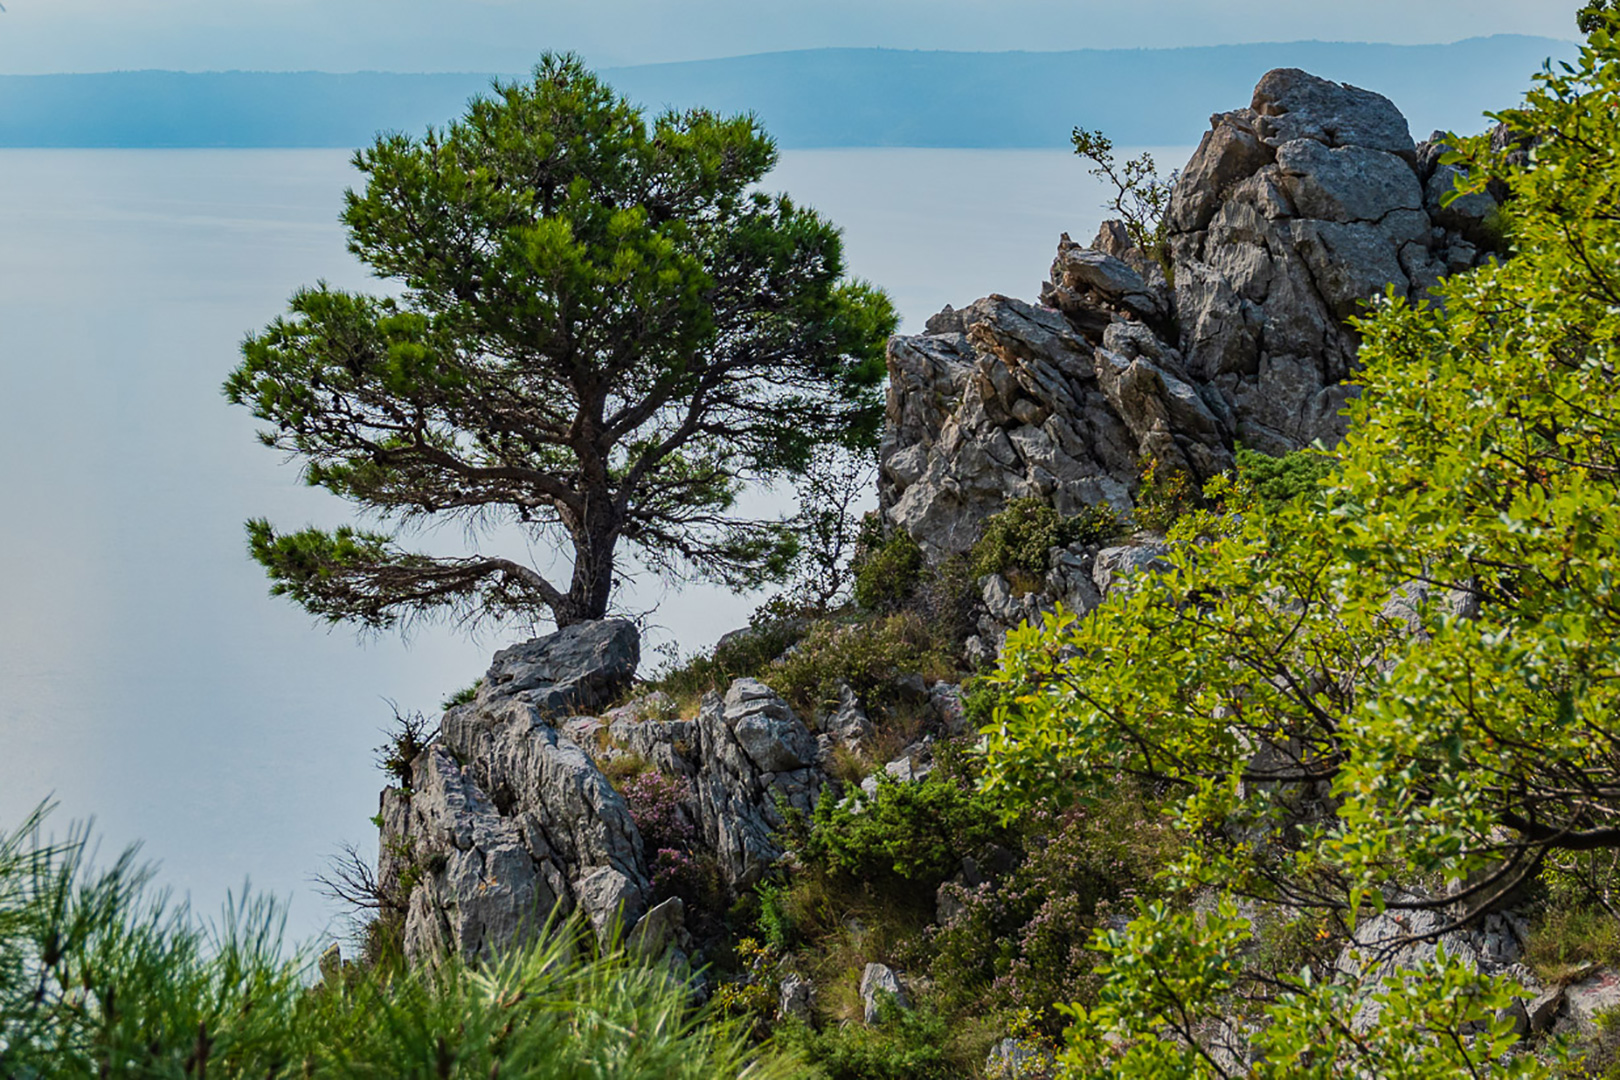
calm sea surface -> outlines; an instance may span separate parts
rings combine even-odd
[[[341,920],[309,883],[344,840],[374,851],[373,815],[382,778],[371,763],[391,706],[432,711],[443,697],[477,677],[510,634],[471,642],[445,630],[361,642],[345,630],[329,632],[286,602],[267,598],[265,578],[245,556],[242,521],[260,514],[288,527],[346,521],[342,504],[297,482],[295,470],[253,441],[253,419],[218,393],[243,336],[279,313],[292,289],[321,278],[341,287],[367,287],[366,273],[346,252],[337,216],[342,188],[356,181],[341,151],[32,151],[0,150],[0,829],[9,829],[43,799],[58,801],[51,829],[94,816],[106,855],[140,840],[164,883],[209,914],[246,881],[288,900],[294,940],[342,932]],[[1062,231],[1088,240],[1099,222],[1102,191],[1071,154],[1041,151],[853,150],[788,152],[769,186],[791,192],[845,227],[851,269],[890,290],[912,331],[947,302],[959,306],[995,291],[1032,299]],[[758,600],[695,589],[676,593],[644,580],[624,600],[686,653],[744,622]],[[1186,161],[1184,148],[1158,151],[1166,170]]]

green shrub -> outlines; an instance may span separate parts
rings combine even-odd
[[[880,1005],[878,1024],[870,1026],[863,1024],[833,1025],[818,1033],[799,1023],[782,1024],[776,1037],[781,1044],[795,1050],[822,1069],[827,1080],[956,1080],[965,1075],[963,1063],[952,1060],[952,1025],[936,1011],[925,1006],[906,1010],[889,1003]]]
[[[696,654],[682,661],[670,660],[647,683],[647,690],[660,690],[677,699],[698,697],[710,691],[724,692],[736,678],[761,677],[771,663],[798,642],[808,631],[811,623],[802,619],[764,617],[751,624],[746,631],[732,636],[709,652]]]
[[[950,916],[930,933],[933,956],[930,970],[943,1005],[960,1011],[1017,1010],[1028,1016],[1035,1031],[1049,1037],[1059,1034],[1068,1021],[1053,1008],[1057,1003],[1093,1003],[1099,982],[1093,971],[1100,958],[1090,947],[1093,931],[1112,914],[1132,912],[1131,898],[1158,895],[1157,874],[1178,853],[1178,838],[1156,804],[1127,787],[1092,805],[1061,811],[1042,809],[1026,818],[1019,841],[1025,857],[1002,879],[973,886],[954,883],[943,886],[955,904]]]
[[[919,782],[901,782],[879,771],[875,797],[859,790],[847,799],[823,797],[816,807],[812,827],[798,854],[805,864],[821,872],[871,883],[907,882],[929,892],[956,870],[965,856],[982,853],[986,847],[1007,837],[999,822],[996,803],[970,785],[937,770]]]
[[[1120,534],[1122,525],[1116,513],[1106,504],[1088,507],[1077,515],[1065,517],[1038,496],[1012,500],[1004,510],[986,519],[983,533],[970,552],[969,559],[975,579],[990,574],[1018,574],[1040,576],[1048,570],[1048,549],[1066,547],[1077,542],[1100,543]]]
[[[974,730],[981,729],[994,720],[994,708],[1003,699],[1004,689],[987,679],[975,677],[962,683],[964,716],[969,724]]]
[[[884,612],[896,610],[910,597],[922,578],[924,569],[923,552],[915,540],[904,529],[897,529],[887,540],[870,537],[870,547],[864,544],[857,562],[853,592],[857,604],[869,611]]]
[[[787,901],[787,887],[779,882],[762,882],[754,888],[760,902],[756,923],[767,945],[784,953],[795,944],[798,936],[797,926]]]
[[[409,790],[412,778],[412,764],[436,735],[436,728],[419,712],[404,714],[395,709],[392,724],[386,731],[386,741],[375,749],[378,767],[392,778],[402,790]]]
[[[903,612],[860,624],[846,625],[824,622],[814,625],[793,651],[774,662],[760,677],[807,717],[837,704],[839,683],[848,683],[869,711],[886,709],[900,698],[896,677],[918,672],[935,681],[955,676],[954,643],[945,629],[912,612]]]
[[[1139,527],[1159,533],[1167,532],[1183,515],[1199,508],[1202,503],[1199,491],[1185,472],[1169,468],[1157,460],[1149,460],[1143,468],[1135,500],[1134,520]]]
[[[460,705],[472,702],[476,697],[477,693],[481,686],[483,679],[479,678],[470,685],[455,692],[442,701],[440,705],[441,709],[445,711]]]
[[[1237,472],[1240,485],[1252,493],[1255,499],[1268,511],[1274,511],[1295,498],[1315,491],[1334,467],[1336,459],[1330,455],[1311,450],[1294,451],[1279,457],[1272,457],[1240,446],[1236,453]]]

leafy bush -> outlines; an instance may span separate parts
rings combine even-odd
[[[1330,455],[1311,450],[1294,451],[1279,457],[1273,457],[1240,446],[1235,454],[1239,484],[1248,489],[1267,511],[1273,512],[1294,498],[1314,492],[1332,471],[1336,460]]]
[[[927,1006],[901,1010],[890,1003],[879,1006],[879,1019],[876,1025],[855,1024],[831,1026],[819,1033],[799,1023],[783,1024],[778,1033],[778,1041],[821,1067],[827,1080],[956,1080],[964,1074],[960,1063],[953,1060],[950,1050],[952,1032],[950,1022]]]
[[[454,707],[472,702],[476,697],[484,679],[480,677],[471,684],[456,691],[444,699],[440,704],[441,710],[447,711]]]
[[[1167,177],[1161,177],[1151,154],[1146,152],[1119,165],[1115,163],[1112,140],[1100,132],[1077,127],[1072,129],[1071,140],[1076,155],[1093,162],[1091,174],[1110,183],[1115,188],[1115,195],[1106,207],[1119,214],[1132,244],[1159,264],[1168,282],[1174,283],[1174,267],[1168,239],[1170,197],[1178,176],[1174,171]]]
[[[797,924],[787,903],[787,887],[779,882],[760,882],[755,890],[759,900],[759,912],[756,922],[767,944],[776,950],[785,951],[795,944],[798,934]]]
[[[378,767],[392,778],[401,789],[409,790],[412,777],[412,764],[434,737],[437,730],[421,712],[401,713],[395,708],[391,726],[386,729],[386,741],[374,750]]]
[[[1180,517],[1198,508],[1201,504],[1200,493],[1186,473],[1168,468],[1158,460],[1149,460],[1144,467],[1135,500],[1134,520],[1142,528],[1161,533],[1167,532]]]
[[[1094,543],[1104,541],[1119,534],[1123,525],[1113,510],[1105,504],[1089,507],[1079,514],[1065,518],[1053,507],[1036,496],[1011,501],[1004,510],[987,518],[983,533],[970,552],[970,563],[975,577],[1012,572],[1038,576],[1048,570],[1048,550],[1081,542]]]
[[[965,1010],[978,1006],[1024,1010],[1040,1033],[1055,1037],[1067,1023],[1054,1009],[1055,1004],[1090,1000],[1095,993],[1097,954],[1090,950],[1092,931],[1112,914],[1128,910],[1133,897],[1156,895],[1155,876],[1177,853],[1177,838],[1156,804],[1128,788],[1091,806],[1059,811],[1039,809],[1026,820],[1022,842],[1026,858],[1002,880],[973,886],[948,882],[944,887],[956,908],[931,935],[935,952],[931,973],[949,1005]]]
[[[968,724],[974,729],[981,729],[994,720],[994,708],[1003,698],[1004,690],[993,682],[979,677],[975,677],[963,682],[963,711]]]
[[[802,713],[810,715],[836,704],[839,683],[848,683],[868,710],[885,708],[898,700],[900,692],[895,678],[913,672],[938,681],[955,675],[954,645],[945,628],[932,624],[913,612],[903,612],[858,625],[816,624],[792,652],[779,659],[763,673],[762,679]]]
[[[923,553],[916,541],[904,529],[898,529],[886,539],[870,535],[857,562],[853,591],[856,602],[864,609],[876,612],[889,612],[901,607],[910,596],[922,578],[924,567]],[[871,533],[873,526],[868,525],[867,532]]]
[[[812,828],[798,855],[808,865],[823,872],[874,883],[904,881],[930,891],[957,869],[964,856],[980,853],[989,845],[1006,838],[995,804],[976,789],[937,770],[919,782],[901,782],[879,771],[875,797],[858,790],[846,799],[823,797],[816,807]]]

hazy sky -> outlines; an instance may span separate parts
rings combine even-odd
[[[1167,46],[1311,39],[1430,44],[1504,32],[1572,38],[1575,0],[1150,0],[7,0],[0,18],[0,74],[157,68],[189,70],[263,70],[522,71],[545,49],[576,49],[597,67],[823,46],[877,46],[926,49],[1057,49]]]

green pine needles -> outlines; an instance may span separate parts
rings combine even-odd
[[[88,1078],[336,1078],[376,1080],[522,1077],[540,1080],[766,1080],[803,1073],[768,1050],[752,1049],[739,1027],[691,1006],[689,987],[667,971],[619,953],[598,954],[592,936],[566,927],[489,967],[471,968],[452,960],[420,973],[347,965],[312,982],[309,965],[283,950],[280,911],[264,899],[238,904],[213,923],[202,923],[149,888],[149,875],[128,852],[107,867],[94,867],[83,828],[58,843],[43,842],[37,816],[0,840],[0,1077],[10,1080]]]
[[[351,502],[364,518],[391,528],[281,531],[261,519],[248,524],[251,552],[283,594],[321,618],[382,630],[412,617],[572,622],[602,617],[631,565],[675,579],[698,577],[745,589],[785,578],[796,565],[800,531],[784,520],[741,516],[736,501],[746,484],[802,479],[828,446],[869,454],[881,423],[885,341],[898,322],[886,295],[846,274],[839,229],[812,210],[756,189],[777,162],[776,148],[754,117],[695,110],[647,116],[569,56],[546,56],[528,83],[499,84],[457,121],[420,137],[386,134],[354,157],[366,187],[348,193],[342,215],[352,252],[399,291],[383,298],[317,285],[294,294],[287,314],[247,339],[224,393],[266,423],[261,440],[301,461],[305,480]],[[476,542],[498,527],[514,528],[563,567],[499,554],[431,555],[397,544],[400,530],[454,521]]]

